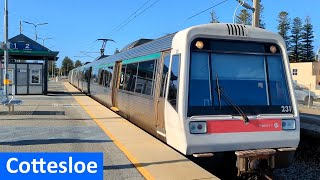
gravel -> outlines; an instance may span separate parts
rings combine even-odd
[[[307,137],[301,137],[300,143],[296,153],[294,161],[289,168],[282,169],[276,170],[274,171],[274,175],[275,179],[288,179],[292,180],[299,179],[320,179],[320,139],[318,139]]]

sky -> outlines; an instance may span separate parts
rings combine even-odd
[[[40,25],[37,27],[38,37],[43,38],[52,38],[44,41],[45,46],[54,51],[59,51],[58,67],[66,55],[73,60],[80,60],[84,62],[90,61],[99,56],[99,50],[103,42],[95,41],[99,38],[112,38],[115,42],[107,42],[105,54],[113,54],[116,48],[121,49],[126,45],[141,38],[148,38],[153,39],[196,25],[209,23],[210,19],[210,10],[189,19],[192,16],[225,0],[125,0],[61,0],[8,0],[9,20],[9,38],[16,36],[20,33],[20,20],[35,23],[49,23],[46,25]],[[320,14],[318,11],[320,4],[320,0],[309,0],[305,1],[295,0],[262,0],[262,4],[264,5],[263,20],[266,24],[266,29],[277,33],[277,17],[280,11],[287,11],[291,20],[299,16],[304,22],[305,16],[310,16],[314,29],[315,40],[314,45],[316,50],[320,48]],[[219,22],[229,23],[233,23],[233,15],[238,3],[236,0],[229,0],[213,8],[219,18]],[[34,26],[22,22],[22,33],[32,39],[35,39],[35,30]],[[3,41],[3,18],[0,18],[0,41]],[[4,1],[0,1],[0,16],[3,17],[4,13]],[[245,2],[252,4],[251,0]],[[236,11],[240,12],[241,6]],[[42,40],[37,41],[42,44]]]

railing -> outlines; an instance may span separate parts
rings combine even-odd
[[[15,87],[16,86],[12,85],[12,93],[11,98],[7,97],[4,92],[2,88],[0,88],[0,104],[3,105],[8,106],[9,110],[13,112],[14,110],[14,105],[20,105],[22,102],[22,100],[15,99]]]

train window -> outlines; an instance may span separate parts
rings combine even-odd
[[[138,63],[135,63],[131,64],[127,64],[125,75],[124,86],[124,90],[130,91],[134,92],[135,85],[137,72]]]
[[[103,78],[104,70],[100,69],[99,72],[98,79],[98,83],[99,85],[103,85]]]
[[[179,72],[180,58],[180,54],[177,54],[172,56],[171,66],[171,70],[169,86],[168,100],[172,106],[176,109],[177,100],[177,96],[179,83]]]
[[[189,105],[192,106],[212,106],[212,99],[210,83],[210,62],[209,55],[208,53],[204,53],[194,52],[193,54],[192,52],[191,63],[190,75],[189,96]]]
[[[125,76],[126,66],[128,65],[122,65],[121,73],[120,74],[120,78],[119,89],[124,89],[125,87],[125,83],[124,85],[125,81]]]
[[[105,71],[104,75],[104,79],[105,83],[104,85],[107,87],[110,87],[110,85],[112,78],[112,71],[113,67],[108,67]]]
[[[84,75],[84,79],[85,77],[84,81],[87,82],[88,82],[88,80],[90,76],[89,72],[90,74],[89,69],[86,69]]]
[[[165,87],[167,80],[168,72],[170,61],[170,53],[169,53],[165,55],[164,58],[164,62],[162,74],[161,86],[160,95],[161,97],[165,97],[165,92],[166,88]]]
[[[154,79],[153,77],[154,74],[156,61],[154,60],[150,61],[142,62],[139,63],[138,72],[136,83],[136,85],[135,92],[144,94],[148,95],[152,95]]]
[[[98,68],[92,68],[91,77],[91,78],[93,81],[92,82],[96,84],[98,83],[98,72],[99,72]]]
[[[285,71],[283,65],[281,56],[267,56],[268,68],[269,87],[270,95],[271,105],[277,105],[281,106],[286,105],[284,106],[290,105],[289,91],[287,90],[287,86],[286,77],[284,73]]]
[[[252,106],[264,106],[268,105],[267,89],[264,56],[249,55],[235,54],[212,54],[212,83],[214,94],[214,99],[216,99],[213,105],[218,107],[221,103],[223,107],[231,105],[224,99],[219,102],[218,98],[219,94],[217,90],[218,84],[222,90],[233,102],[239,106],[245,106],[243,105]],[[235,91],[234,89],[238,89]]]

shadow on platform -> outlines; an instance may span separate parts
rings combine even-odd
[[[168,164],[172,163],[185,162],[190,160],[186,159],[182,159],[180,160],[176,160],[164,161],[148,163],[131,164],[116,165],[110,166],[104,166],[104,170],[117,169],[126,169],[135,168],[135,166],[138,167],[143,167],[156,164]]]
[[[114,142],[111,140],[91,140],[73,139],[38,139],[34,140],[24,140],[9,142],[0,142],[0,145],[16,146],[29,145],[34,145],[51,144],[60,144],[77,143],[99,143]]]
[[[2,111],[1,110],[0,115],[65,115],[65,111],[16,111],[12,112],[6,111]]]
[[[48,91],[48,94],[45,96],[86,96],[84,93],[80,92],[72,92],[56,91]]]

